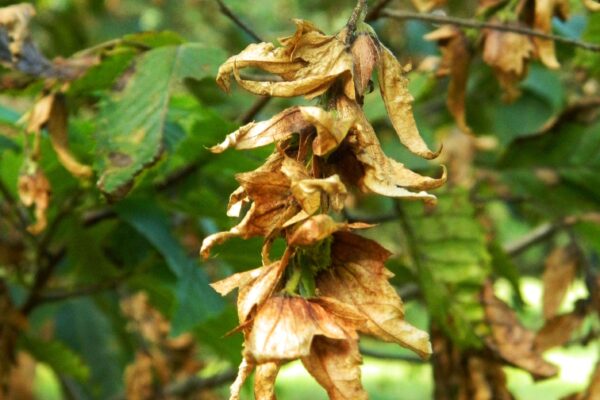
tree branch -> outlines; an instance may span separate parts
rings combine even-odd
[[[550,40],[591,51],[596,52],[600,52],[600,44],[596,44],[546,33],[536,30],[524,27],[492,22],[482,22],[474,20],[454,17],[406,11],[383,9],[380,13],[381,16],[402,20],[418,20],[441,24],[446,24],[475,29],[488,29],[508,32]]]
[[[360,350],[361,354],[365,356],[379,359],[386,360],[403,361],[416,364],[424,364],[425,361],[419,358],[415,357],[396,354],[387,353],[374,350],[367,349],[361,346]]]
[[[235,24],[241,29],[254,39],[254,41],[259,42],[264,42],[264,40],[258,35],[246,24],[227,7],[222,0],[216,0],[219,7],[220,12],[231,20]]]
[[[371,22],[376,20],[380,18],[382,10],[392,1],[390,0],[380,0],[379,2],[372,6],[371,10],[368,12],[365,18],[365,22]]]
[[[163,391],[163,395],[166,397],[170,396],[183,397],[198,391],[217,387],[230,382],[234,380],[237,375],[237,370],[233,369],[230,369],[220,373],[209,377],[203,378],[195,376],[181,381],[175,382],[167,386]]]

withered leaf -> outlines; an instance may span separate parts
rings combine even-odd
[[[545,264],[545,268],[542,279],[544,288],[543,295],[543,314],[545,319],[549,319],[556,315],[559,308],[566,294],[576,275],[579,262],[579,256],[576,248],[571,245],[566,247],[558,247],[552,251],[546,260]]]
[[[293,134],[299,132],[309,126],[301,111],[301,107],[291,107],[279,113],[267,121],[256,123],[252,122],[241,127],[233,133],[229,134],[223,142],[209,149],[214,153],[220,153],[229,148],[234,148],[240,150],[261,147],[287,138]]]
[[[562,19],[566,19],[569,13],[569,4],[568,0],[535,0],[535,6],[533,27],[540,31],[548,34],[552,33],[552,18],[556,15]],[[555,51],[554,41],[537,37],[533,37],[532,39],[536,47],[538,57],[548,68],[557,69],[561,66],[556,58]]]
[[[243,324],[249,317],[254,309],[261,306],[271,295],[279,282],[284,271],[287,265],[288,260],[285,256],[282,260],[278,261],[266,266],[232,275],[220,281],[210,284],[219,294],[224,296],[236,288],[240,288],[237,301],[239,322]]]
[[[22,47],[25,42],[29,37],[28,23],[34,15],[35,17],[35,8],[30,3],[22,3],[0,8],[0,26],[6,29],[9,33],[12,40],[9,46],[9,51],[14,58],[18,57],[21,53]]]
[[[597,12],[600,11],[600,2],[599,2],[595,0],[583,0],[583,3],[585,7],[589,10],[593,12]]]
[[[427,12],[433,9],[434,8],[439,7],[445,4],[446,4],[446,0],[411,0],[416,9],[421,12]]]
[[[336,149],[346,136],[350,128],[354,123],[352,116],[345,116],[348,118],[341,118],[336,112],[329,112],[317,107],[301,107],[301,111],[305,121],[314,126],[317,132],[317,136],[313,142],[312,147],[315,154],[319,156],[324,156]]]
[[[254,368],[254,364],[248,360],[244,357],[241,362],[238,369],[238,373],[236,378],[232,384],[230,388],[230,400],[240,400],[240,392],[242,391],[243,385],[251,373]]]
[[[380,89],[387,111],[393,126],[397,133],[402,143],[413,153],[427,159],[434,159],[440,152],[432,152],[427,146],[418,131],[412,110],[412,106],[413,98],[408,89],[408,79],[404,76],[405,72],[404,69],[390,50],[381,45],[381,58],[378,68],[378,74]]]
[[[441,187],[446,182],[446,171],[444,167],[442,177],[436,179],[420,175],[410,170],[400,163],[388,157],[384,153],[373,129],[359,106],[346,98],[341,97],[338,102],[338,110],[343,115],[348,114],[357,116],[357,122],[348,139],[349,146],[354,156],[362,166],[362,174],[357,182],[352,182],[365,191],[369,191],[391,197],[421,199],[432,202],[437,198],[425,191],[413,192],[408,189],[425,190]]]
[[[548,319],[542,328],[538,332],[535,338],[535,349],[540,352],[543,352],[551,348],[565,344],[572,336],[575,331],[580,327],[583,322],[585,316],[580,313],[577,310],[570,313],[553,316],[552,318]]]
[[[261,95],[284,97],[290,97],[302,95],[308,98],[313,98],[322,94],[339,78],[343,79],[344,92],[351,98],[355,98],[355,91],[352,77],[353,65],[351,53],[346,50],[345,44],[341,37],[324,35],[311,24],[300,20],[295,20],[297,30],[295,34],[290,37],[281,39],[282,47],[275,48],[271,43],[252,44],[239,54],[230,58],[220,67],[217,77],[217,81],[225,90],[229,90],[229,78],[232,73],[239,85],[250,92]],[[274,80],[256,81],[244,79],[239,75],[239,70],[248,67],[258,68],[281,77],[283,81],[279,82]]]
[[[39,234],[47,227],[47,210],[49,206],[51,194],[51,187],[49,182],[42,170],[36,167],[32,172],[21,174],[18,180],[18,191],[21,202],[27,207],[34,206],[35,208],[34,214],[36,222],[27,228],[32,234]]]
[[[466,133],[472,133],[466,122],[465,101],[469,69],[471,58],[471,53],[469,47],[469,43],[464,33],[459,29],[455,27],[446,25],[426,35],[424,39],[438,42],[442,55],[442,59],[437,74],[441,76],[450,75],[450,81],[448,89],[447,106],[450,112],[453,116],[459,128]]]
[[[491,282],[486,282],[482,292],[482,299],[486,321],[491,330],[491,335],[485,339],[487,346],[506,362],[514,366],[529,372],[536,380],[555,376],[558,372],[558,367],[544,360],[539,352],[534,349],[535,339],[535,333],[523,327],[514,312],[502,301],[495,296]]]
[[[153,361],[151,356],[142,352],[137,352],[135,356],[135,360],[133,364],[128,365],[125,371],[125,391],[128,399],[137,400],[146,400],[154,397]]]
[[[532,40],[529,37],[511,32],[503,32],[495,30],[485,30],[484,35],[483,60],[494,69],[500,84],[504,90],[506,100],[511,101],[517,98],[520,93],[517,83],[527,74],[527,61],[531,58],[535,51]]]
[[[368,395],[364,389],[361,382],[361,376],[360,365],[362,361],[359,351],[357,341],[353,340],[332,340],[325,337],[316,337],[313,341],[312,348],[310,354],[302,358],[302,362],[307,370],[319,383],[326,390],[330,400],[364,400],[368,399]]]
[[[268,237],[282,227],[286,221],[298,212],[299,208],[291,196],[289,179],[281,171],[283,157],[276,153],[269,158],[265,164],[254,171],[238,174],[236,178],[245,192],[245,196],[237,189],[235,200],[246,196],[252,201],[252,205],[240,223],[235,226],[228,231],[217,233],[206,237],[203,241],[200,254],[206,259],[209,255],[212,247],[233,237],[249,238],[256,236]]]
[[[350,336],[335,318],[317,303],[300,297],[286,297],[277,296],[269,298],[262,307],[258,310],[253,322],[251,331],[246,339],[246,352],[247,356],[258,363],[280,360],[292,360],[309,355],[313,339],[317,336],[322,336],[334,339],[345,340]]]
[[[320,214],[308,218],[295,228],[287,240],[289,245],[298,246],[308,246],[313,245],[339,231],[345,231],[353,229],[365,229],[373,226],[373,225],[362,223],[354,223],[350,224],[346,223],[340,223],[333,220],[329,215],[324,214]]]
[[[390,256],[389,252],[375,242],[347,232],[336,232],[334,236],[334,241],[332,247],[332,267],[320,274],[317,278],[317,286],[321,294],[337,299],[342,302],[352,305],[367,318],[366,324],[359,330],[378,337],[386,341],[397,343],[414,351],[422,357],[428,357],[431,353],[431,347],[428,334],[412,326],[404,320],[404,307],[402,301],[393,287],[388,281],[393,275],[384,265],[385,260]]]

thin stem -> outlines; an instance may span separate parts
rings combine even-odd
[[[600,44],[590,43],[555,35],[524,27],[492,22],[482,22],[474,20],[454,17],[406,11],[383,9],[380,14],[382,16],[402,20],[418,20],[442,24],[446,24],[475,29],[488,29],[514,33],[534,37],[550,40],[595,52],[600,52]]]
[[[241,29],[254,39],[254,41],[259,42],[264,42],[264,40],[257,34],[246,24],[226,6],[222,0],[216,0],[219,7],[220,12],[231,20],[235,24]]]
[[[348,30],[348,34],[346,38],[346,44],[348,45],[353,42],[357,26],[360,22],[364,22],[366,16],[367,8],[367,0],[358,0],[356,5],[346,25]]]

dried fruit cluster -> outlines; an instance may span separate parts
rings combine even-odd
[[[280,366],[287,361],[301,359],[305,367],[327,391],[331,399],[364,399],[368,397],[361,384],[358,333],[365,333],[406,347],[426,358],[431,352],[429,335],[404,321],[403,302],[388,281],[393,274],[383,266],[390,253],[378,244],[351,232],[368,224],[338,222],[329,213],[342,211],[349,187],[392,197],[435,201],[435,197],[424,191],[444,185],[446,174],[437,179],[419,175],[384,154],[374,130],[361,109],[363,97],[369,88],[373,71],[377,69],[380,91],[393,125],[401,141],[411,152],[427,159],[435,158],[438,153],[430,150],[417,132],[404,69],[389,50],[378,41],[372,29],[363,22],[365,13],[364,2],[359,2],[347,26],[335,36],[325,35],[309,22],[295,19],[296,33],[280,40],[280,48],[268,43],[253,44],[221,65],[217,79],[221,87],[228,91],[231,74],[240,86],[253,93],[267,96],[319,98],[319,106],[297,106],[286,109],[268,120],[243,126],[210,150],[219,153],[229,148],[248,149],[275,143],[275,150],[263,165],[256,170],[236,175],[240,187],[231,194],[228,215],[237,217],[249,206],[240,223],[228,231],[209,236],[203,242],[201,253],[207,258],[212,247],[232,237],[264,237],[263,267],[233,275],[212,285],[223,296],[238,287],[238,313],[245,344],[238,377],[232,386],[231,399],[238,399],[242,385],[250,373],[255,369],[255,398],[274,399],[274,382]],[[256,68],[282,78],[262,81],[244,79],[239,71],[245,68]],[[288,247],[280,260],[270,261],[270,246],[277,237],[285,238]]]

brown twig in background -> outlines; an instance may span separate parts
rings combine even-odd
[[[595,52],[600,52],[600,44],[596,44],[546,33],[536,30],[524,27],[492,22],[482,22],[474,20],[454,17],[406,11],[384,9],[380,12],[380,16],[403,20],[418,20],[442,24],[446,24],[475,29],[488,29],[515,33],[518,34],[546,39]]]
[[[241,115],[239,119],[238,119],[241,124],[246,124],[253,121],[255,117],[270,101],[273,97],[264,96],[259,97],[247,111]]]
[[[222,0],[215,0],[218,4],[220,12],[227,17],[233,22],[241,29],[254,39],[254,41],[261,42],[265,41],[258,35],[246,24],[237,16],[224,4]]]
[[[392,1],[390,0],[381,0],[371,7],[371,8],[368,12],[365,18],[365,22],[371,22],[376,20],[380,18],[381,15],[381,11]]]

